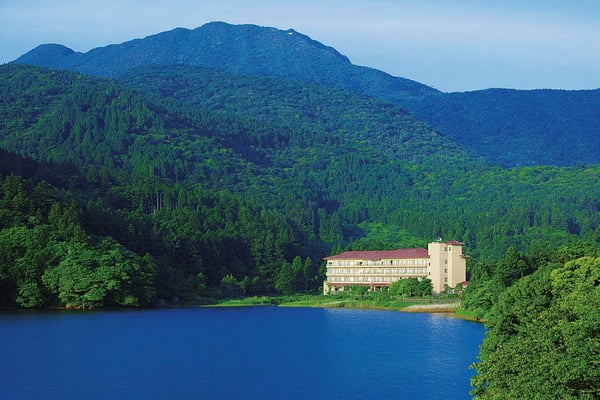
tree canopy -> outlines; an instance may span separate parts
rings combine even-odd
[[[472,380],[474,396],[478,399],[533,398],[540,399],[594,399],[600,396],[600,277],[600,257],[584,257],[569,261],[559,268],[545,267],[522,279],[500,294],[489,315],[488,332],[481,349],[480,360],[475,366],[477,374]]]
[[[147,304],[154,298],[189,301],[231,293],[318,292],[323,276],[321,259],[335,251],[421,246],[434,238],[443,237],[464,241],[473,283],[463,301],[485,315],[503,290],[538,268],[529,253],[584,242],[597,244],[600,237],[599,166],[499,168],[488,164],[394,106],[335,88],[275,79],[228,76],[204,69],[150,69],[141,73],[143,83],[130,78],[127,86],[115,81],[19,65],[0,66],[0,129],[2,193],[0,212],[2,234],[15,246],[6,252],[1,284],[6,288],[2,303],[33,306],[73,300],[68,290],[86,296],[82,287],[61,286],[57,274],[75,266],[94,273],[81,273],[93,287],[95,273],[121,282],[86,295],[107,304]],[[53,230],[56,241],[45,241],[43,230]],[[102,252],[114,254],[105,261]]]

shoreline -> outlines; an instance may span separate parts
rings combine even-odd
[[[411,300],[393,301],[385,303],[379,303],[371,299],[348,298],[334,299],[329,297],[305,295],[300,296],[260,296],[232,299],[224,299],[220,301],[205,303],[193,303],[167,304],[153,307],[115,308],[87,308],[83,309],[70,307],[54,307],[27,309],[19,308],[0,308],[0,312],[44,311],[90,312],[99,311],[150,310],[155,309],[184,308],[255,307],[273,306],[282,307],[331,308],[340,308],[374,310],[392,311],[410,313],[419,313],[442,314],[446,316],[485,324],[486,320],[460,311],[461,301],[457,300],[440,299],[436,302],[430,299],[423,299],[419,298]]]
[[[220,302],[216,304],[208,304],[200,306],[202,307],[236,307],[259,306],[296,307],[319,308],[343,308],[354,309],[383,310],[410,313],[420,313],[443,314],[449,317],[482,323],[486,322],[485,320],[468,314],[460,310],[461,300],[454,300],[440,299],[440,301],[435,302],[429,299],[420,299],[406,300],[394,302],[381,303],[368,299],[345,298],[337,299],[326,298],[322,296],[303,296],[286,298],[272,297],[252,297],[240,299],[231,299]],[[427,304],[421,304],[426,300]]]
[[[469,321],[481,323],[485,323],[487,321],[467,314],[460,313],[460,303],[456,304],[442,304],[412,305],[398,311],[410,313],[423,313],[442,314],[446,314],[450,317],[461,319]]]

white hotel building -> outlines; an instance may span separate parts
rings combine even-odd
[[[428,249],[420,248],[415,248],[379,251],[349,251],[323,258],[327,263],[326,281],[322,284],[324,294],[334,293],[353,286],[367,286],[371,291],[383,287],[389,287],[392,282],[405,278],[430,279],[433,286],[433,294],[439,294],[443,292],[446,285],[452,288],[466,281],[466,257],[462,253],[463,243],[457,241],[429,242]]]

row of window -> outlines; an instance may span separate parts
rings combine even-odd
[[[362,265],[371,266],[398,265],[428,265],[428,259],[399,259],[397,260],[368,260],[364,261],[360,260],[345,260],[329,261],[327,265],[334,266],[364,266]]]
[[[402,278],[393,276],[328,276],[327,281],[330,283],[392,283]],[[444,277],[444,282],[448,282],[448,277]],[[424,277],[426,271],[423,274]]]
[[[401,279],[397,277],[384,276],[378,277],[369,277],[365,276],[359,277],[351,276],[345,277],[347,276],[336,276],[332,277],[328,277],[328,282],[331,283],[391,283]],[[448,282],[448,278],[444,276],[444,282]]]
[[[391,283],[400,279],[397,277],[384,276],[378,277],[370,277],[364,276],[360,277],[348,276],[349,277],[341,276],[334,277],[328,277],[328,283],[350,283],[348,284],[356,283]]]
[[[404,275],[427,274],[427,268],[367,268],[333,268],[329,267],[327,270],[327,275],[339,275],[343,274],[350,275],[348,274],[357,275]]]

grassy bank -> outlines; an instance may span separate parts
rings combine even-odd
[[[392,310],[410,312],[449,313],[468,319],[474,319],[459,309],[460,301],[456,299],[429,297],[417,297],[399,298],[388,296],[359,296],[337,295],[333,296],[315,295],[298,295],[294,296],[259,296],[236,299],[226,299],[212,306],[224,307],[261,306],[268,305],[290,307],[312,307],[335,308],[353,308],[376,309]]]

